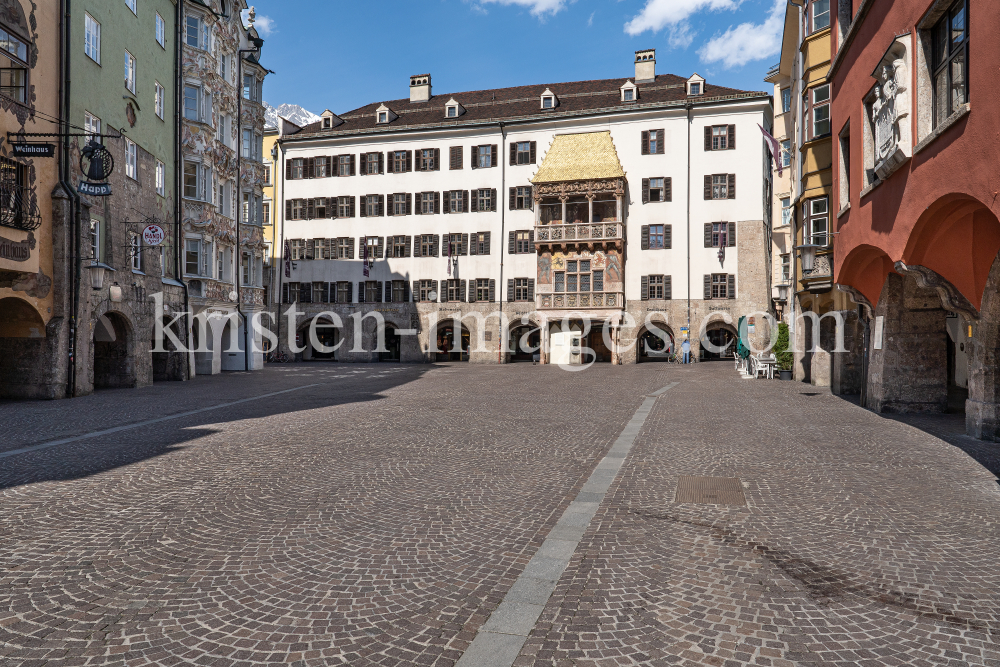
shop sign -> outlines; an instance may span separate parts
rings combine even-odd
[[[13,157],[44,157],[49,158],[54,157],[55,146],[53,144],[39,143],[26,143],[16,144],[11,144]]]
[[[78,192],[82,194],[93,196],[110,196],[112,193],[110,183],[92,183],[85,181],[81,181],[78,187]]]
[[[0,236],[0,259],[22,262],[27,261],[30,257],[30,253],[36,244],[33,235],[29,235],[28,239],[24,241],[18,242]]]
[[[165,234],[162,228],[155,224],[151,224],[144,228],[142,236],[144,244],[150,246],[157,246],[162,243],[165,237]]]

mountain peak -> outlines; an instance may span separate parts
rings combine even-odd
[[[309,111],[298,105],[290,104],[282,104],[275,108],[270,105],[265,101],[263,105],[265,109],[265,127],[270,128],[277,128],[279,116],[301,127],[320,120],[320,116]]]

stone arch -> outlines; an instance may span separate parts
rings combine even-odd
[[[1000,441],[1000,254],[997,255],[990,270],[982,296],[979,321],[966,323],[964,334],[968,335],[968,328],[971,324],[973,334],[970,342],[968,385],[968,398],[966,402],[966,426],[968,435],[990,441]]]
[[[337,354],[347,344],[342,329],[331,326],[335,323],[329,316],[315,316],[317,322],[316,333],[317,342],[326,347],[333,347],[341,344],[335,352],[321,352],[313,346],[309,334],[312,318],[308,319],[297,328],[297,345],[305,348],[301,354],[303,361],[338,361]]]
[[[58,336],[49,337],[42,316],[29,302],[17,297],[0,298],[0,397],[11,398],[54,398],[62,395],[65,384],[59,382],[57,365],[47,361],[54,358],[52,353],[56,348]]]
[[[436,351],[434,360],[440,362],[447,361],[469,361],[471,343],[472,339],[469,327],[463,322],[458,329],[453,319],[449,318],[438,321],[430,333],[431,349]],[[459,336],[455,336],[457,330]],[[460,345],[456,348],[456,342]]]
[[[93,339],[93,385],[95,389],[104,388],[133,388],[138,386],[134,345],[134,326],[125,315],[117,311],[109,311],[95,320]]]
[[[164,315],[161,320],[164,333],[161,347],[165,352],[156,352],[157,343],[155,325],[152,333],[151,348],[153,381],[185,380],[185,360],[186,352],[178,350],[165,332],[169,329],[181,343],[185,344],[185,336],[182,330],[183,319],[170,324],[174,318]]]
[[[704,360],[732,359],[736,346],[738,335],[735,324],[728,323],[720,316],[713,316],[703,325],[704,333],[699,339],[699,359]],[[713,348],[723,348],[722,352],[714,351]],[[696,351],[692,345],[692,355],[696,355]],[[712,347],[708,347],[707,343],[711,343]]]
[[[45,338],[45,323],[40,313],[29,302],[17,297],[8,297],[0,299],[0,338]]]
[[[527,324],[522,323],[522,318],[518,317],[509,324],[507,331],[507,353],[509,362],[527,362],[535,360],[536,355],[540,356],[542,331],[544,325],[538,317],[529,315]]]
[[[864,244],[852,249],[841,265],[837,275],[837,282],[848,287],[851,293],[856,293],[863,297],[871,307],[876,306],[882,292],[885,281],[888,275],[895,272],[894,264],[885,251],[875,246]]]
[[[246,371],[245,356],[246,352],[244,331],[246,316],[231,312],[227,315],[221,328],[220,345],[219,353],[221,354],[221,371]]]
[[[676,338],[672,328],[665,322],[654,322],[649,323],[658,328],[666,334],[667,340],[662,339],[661,334],[651,331],[651,327],[644,324],[638,332],[636,339],[636,363],[640,363],[660,361],[668,361],[671,355],[677,352]]]
[[[992,211],[978,200],[967,195],[955,193],[943,196],[930,205],[918,219],[909,236],[901,261],[918,272],[922,266],[945,280],[977,310],[981,307],[983,293],[995,259],[1000,249],[1000,222]],[[949,296],[939,291],[944,299]]]

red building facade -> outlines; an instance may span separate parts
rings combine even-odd
[[[984,439],[1000,440],[1000,150],[1000,34],[1000,3],[993,0],[838,0],[834,25],[835,55],[831,65],[834,148],[833,159],[836,229],[834,280],[861,305],[870,325],[864,403],[875,411],[937,411],[965,409],[968,433]]]

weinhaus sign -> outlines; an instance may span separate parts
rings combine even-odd
[[[0,259],[22,262],[26,261],[30,258],[30,254],[35,245],[35,240],[33,235],[29,233],[29,238],[24,241],[18,242],[0,236]]]

